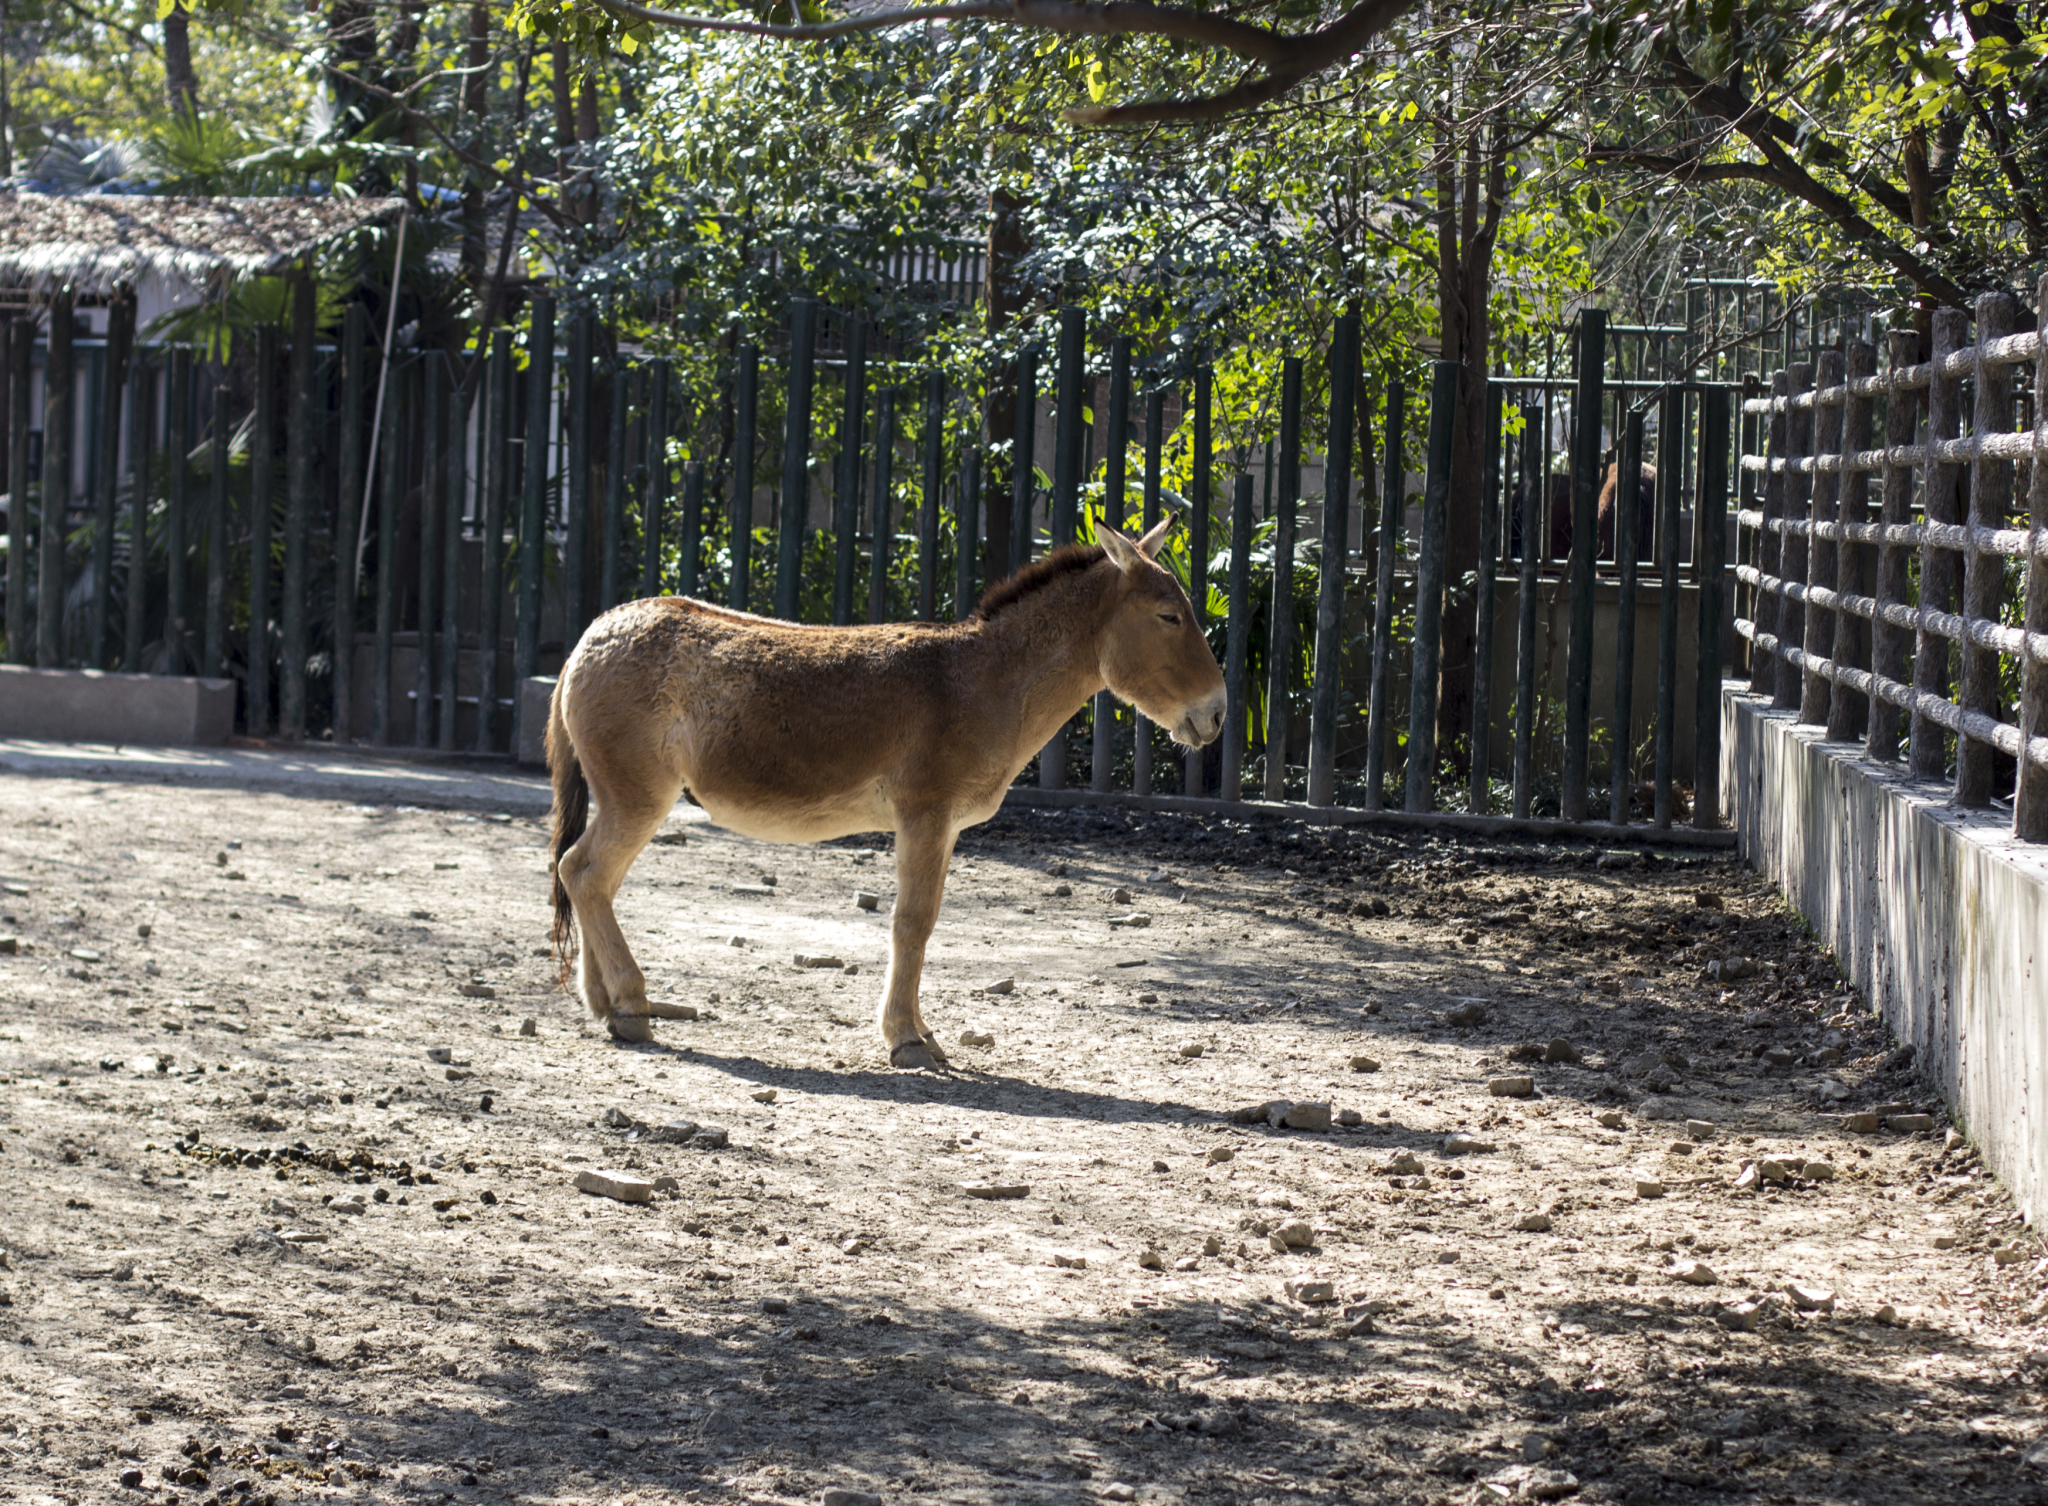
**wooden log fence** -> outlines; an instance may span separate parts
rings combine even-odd
[[[1744,624],[1766,655],[1789,652],[1799,703],[1852,675],[1890,674],[1878,694],[1923,722],[2011,751],[2022,734],[1989,708],[2000,660],[2024,634],[1981,615],[1996,571],[1959,563],[1954,593],[1909,606],[1894,596],[1862,613],[1864,649],[1834,623],[1896,582],[1908,549],[2004,558],[2022,550],[1990,471],[2018,455],[2006,438],[1936,439],[1936,467],[1972,467],[1971,516],[1912,521],[1894,494],[1911,464],[1887,414],[1887,459],[1862,466],[1871,413],[1800,398],[1796,375],[1742,405],[1743,437],[1768,420],[1772,465],[1735,469],[1729,384],[1618,375],[1598,309],[1580,317],[1573,372],[1498,378],[1488,386],[1478,498],[1451,495],[1459,367],[1439,361],[1420,404],[1401,380],[1369,387],[1355,317],[1338,319],[1325,351],[1281,362],[1273,443],[1226,450],[1209,366],[1170,368],[1072,308],[1058,311],[1050,355],[1028,346],[994,378],[1014,386],[1015,447],[992,452],[977,432],[984,395],[938,371],[882,358],[865,323],[795,299],[781,349],[739,344],[710,395],[685,389],[679,364],[619,349],[599,317],[540,296],[467,355],[377,349],[365,309],[352,304],[332,347],[317,343],[308,298],[254,337],[250,411],[208,351],[75,337],[67,303],[0,323],[7,506],[6,654],[45,666],[103,663],[238,679],[246,734],[506,756],[520,743],[518,681],[555,670],[590,621],[632,595],[687,594],[816,622],[962,619],[984,585],[983,542],[1012,562],[1092,536],[1105,519],[1140,531],[1174,507],[1182,524],[1169,554],[1222,661],[1230,697],[1224,746],[1190,753],[1105,692],[1047,746],[1026,778],[1047,788],[1154,795],[1176,761],[1181,796],[1430,811],[1583,821],[1597,792],[1614,830],[1681,818],[1677,709],[1694,717],[1692,824],[1716,827],[1724,524],[1730,475],[1761,482],[1768,527],[1740,514],[1770,551],[1858,529],[1794,582],[1756,551],[1741,576],[1757,601],[1811,612],[1792,650],[1786,614]],[[1614,559],[1599,560],[1595,525],[1610,395],[1627,476],[1654,432],[1660,479],[1639,583],[1636,507],[1618,508]],[[1472,601],[1472,729],[1438,746],[1444,627],[1452,601]],[[2010,404],[1983,375],[2032,356],[2024,335],[1969,348],[1951,339],[1940,372],[1979,383],[1974,432],[1998,428]],[[1897,685],[1904,634],[1943,636],[1969,652],[1959,702]],[[1656,589],[1654,753],[1637,748],[1635,597]],[[1551,455],[1565,432],[1569,548],[1554,559]],[[1451,509],[1477,506],[1479,559],[1449,559]],[[989,486],[1009,490],[1009,538],[984,540],[980,502]],[[1697,589],[1696,655],[1680,663],[1682,590]],[[1866,472],[1883,475],[1884,523],[1866,523]],[[1821,463],[1793,450],[1819,410]],[[1611,722],[1595,718],[1595,666],[1611,697]],[[68,489],[45,528],[42,499],[58,476]],[[85,612],[64,605],[80,573],[88,574]],[[1803,487],[1830,477],[1809,521]],[[771,487],[755,476],[779,449]]]

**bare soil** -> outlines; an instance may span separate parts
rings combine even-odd
[[[1774,894],[1720,855],[1603,861],[1593,851],[1114,812],[1010,812],[962,841],[927,976],[926,1014],[953,1052],[950,1072],[890,1072],[873,1025],[893,887],[887,842],[773,849],[678,816],[628,880],[620,915],[661,996],[704,1013],[622,1049],[551,986],[542,822],[143,784],[0,777],[0,930],[21,946],[0,968],[0,1500],[796,1501],[839,1487],[904,1502],[1617,1501],[1937,1502],[2041,1499],[2038,1254],[2009,1202],[1811,940]],[[601,1168],[675,1180],[644,1206],[576,1192],[576,1173]],[[1243,1121],[1268,1102],[1326,1103],[1361,1122],[1317,1133]],[[1931,1130],[1852,1133],[1843,1112],[1932,1110]],[[658,1143],[650,1130],[680,1118],[727,1131],[726,1145]],[[1833,1293],[1833,1312],[1796,1312],[1787,1283]],[[1744,1163],[1769,1159],[1788,1179],[1736,1187]],[[1732,955],[1758,964],[1742,982],[1702,977]],[[1533,1077],[1534,1097],[1493,1097],[1491,1080]],[[967,1196],[969,1183],[1025,1189],[1012,1201]],[[1581,1061],[1525,1060],[1556,1037]],[[1494,1148],[1446,1156],[1457,1132]]]

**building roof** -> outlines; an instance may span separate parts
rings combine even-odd
[[[83,293],[103,292],[156,275],[195,281],[276,275],[307,253],[358,230],[395,220],[404,202],[400,199],[175,197],[0,193],[0,285],[50,290],[68,283]]]

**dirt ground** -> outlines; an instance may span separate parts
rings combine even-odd
[[[890,1072],[873,1025],[893,887],[887,841],[773,849],[678,816],[628,880],[620,912],[660,997],[702,1010],[649,1047],[618,1047],[550,984],[542,822],[134,783],[0,776],[0,1041],[0,1501],[814,1501],[833,1488],[898,1502],[1687,1501],[1937,1502],[2042,1499],[2041,1262],[2014,1210],[1793,916],[1727,856],[1641,855],[1103,811],[1012,811],[962,841],[927,976],[926,1013],[954,1055],[948,1073]],[[591,1168],[674,1179],[646,1205],[576,1191]],[[1270,1102],[1327,1105],[1353,1125],[1291,1130],[1256,1118]],[[1931,1128],[1854,1133],[1844,1114],[1933,1112]],[[1533,1078],[1533,1097],[1494,1096],[1507,1077]]]

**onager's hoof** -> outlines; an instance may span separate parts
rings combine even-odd
[[[948,1058],[935,1034],[927,1033],[920,1038],[935,1062],[940,1065],[948,1064]]]
[[[650,1016],[643,1014],[625,1015],[615,1012],[606,1018],[607,1031],[615,1040],[631,1043],[647,1043],[653,1040]]]
[[[904,1042],[893,1048],[890,1055],[891,1066],[902,1069],[930,1069],[938,1065],[925,1040],[913,1039]]]

